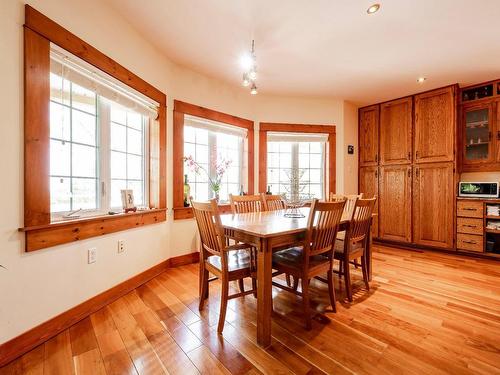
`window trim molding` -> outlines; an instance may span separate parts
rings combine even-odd
[[[328,134],[328,191],[326,191],[327,197],[331,193],[335,193],[336,189],[336,125],[321,125],[299,124],[261,122],[259,125],[259,191],[264,192],[267,190],[267,132],[274,132],[301,133],[319,133]]]
[[[248,138],[248,194],[254,194],[254,121],[245,119],[199,106],[176,100],[174,100],[173,123],[173,202],[174,220],[192,218],[193,214],[191,208],[183,206],[184,194],[183,190],[184,180],[184,164],[183,160],[184,152],[184,115],[190,115],[246,129]],[[219,205],[220,209],[223,213],[230,212],[230,205]]]
[[[165,94],[95,48],[30,6],[25,4],[24,43],[24,228],[19,229],[26,235],[25,250],[30,251],[117,231],[166,220],[166,145],[167,141],[166,108],[167,99]],[[159,104],[158,119],[159,128],[158,143],[159,152],[158,169],[158,201],[154,210],[122,215],[107,215],[75,221],[51,222],[49,172],[50,174],[50,112],[49,108],[50,96],[49,74],[50,70],[50,42],[64,49],[155,101]],[[54,231],[62,225],[73,234],[53,243]],[[40,246],[32,246],[34,235],[41,239]],[[114,223],[112,230],[106,230],[104,222]],[[147,174],[151,180],[151,165]]]

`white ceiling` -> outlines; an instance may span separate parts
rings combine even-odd
[[[239,57],[250,48],[251,40],[255,38],[258,69],[259,92],[266,94],[332,97],[342,98],[360,104],[366,104],[398,97],[453,83],[470,84],[500,77],[500,0],[146,0],[108,0],[140,33],[175,62],[196,71],[239,86],[242,74]],[[368,15],[365,10],[374,2],[380,2],[381,8],[376,14]],[[428,78],[424,84],[417,84],[415,79],[421,75]]]

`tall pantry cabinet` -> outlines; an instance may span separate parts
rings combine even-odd
[[[444,88],[360,109],[359,114],[359,193],[378,196],[378,214],[373,230],[374,237],[383,240],[407,244],[415,244],[448,249],[453,249],[455,186],[455,115],[456,109],[455,98],[456,86],[449,86]],[[366,139],[378,135],[378,140]]]

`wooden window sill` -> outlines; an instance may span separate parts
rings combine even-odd
[[[26,238],[25,245],[25,250],[29,252],[67,243],[99,236],[124,230],[161,222],[166,220],[166,209],[153,209],[150,210],[119,214],[59,221],[48,224],[21,228],[19,230],[25,233]]]
[[[176,207],[178,208],[173,208],[174,214],[174,220],[177,220],[190,219],[194,217],[193,214],[191,207]],[[218,206],[219,208],[219,212],[222,214],[232,213],[230,204],[222,204]]]

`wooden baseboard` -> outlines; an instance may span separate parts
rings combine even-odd
[[[197,262],[199,258],[199,252],[194,252],[168,259],[133,277],[66,311],[18,336],[0,345],[0,368],[39,345],[50,339],[71,326],[121,297],[165,271],[166,269]]]

